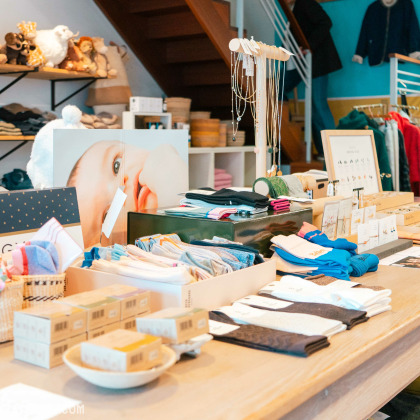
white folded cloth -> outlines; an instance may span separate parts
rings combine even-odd
[[[390,289],[384,289],[378,291],[366,288],[353,288],[359,283],[353,282],[341,281],[335,282],[325,286],[316,284],[310,281],[294,276],[287,275],[282,277],[280,281],[273,282],[263,287],[260,291],[271,295],[278,298],[296,302],[310,302],[315,303],[330,304],[349,309],[366,311],[368,316],[373,316],[391,309],[389,297],[392,293]]]
[[[237,302],[230,306],[225,306],[216,310],[227,315],[238,323],[256,325],[262,327],[294,333],[302,334],[310,336],[317,335],[323,335],[329,337],[340,332],[345,330],[346,326],[340,321],[323,318],[318,316],[296,313],[276,312],[254,308]]]

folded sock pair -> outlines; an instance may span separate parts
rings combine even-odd
[[[12,251],[13,266],[8,269],[9,275],[29,275],[52,274],[57,274],[59,269],[59,258],[57,250],[54,244],[48,241],[30,241]]]

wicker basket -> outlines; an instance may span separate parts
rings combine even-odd
[[[15,281],[7,282],[4,290],[0,294],[0,343],[14,339],[13,338],[13,317],[14,311],[18,311],[22,309],[23,301],[23,297],[24,283],[23,279]]]
[[[232,147],[236,146],[237,147],[244,146],[245,142],[245,131],[240,131],[242,130],[237,131],[235,139],[235,142],[233,139],[233,133],[232,129],[228,129],[227,132],[227,145],[228,147]]]
[[[23,308],[29,307],[59,299],[64,297],[65,273],[61,274],[53,275],[36,275],[14,276],[11,279],[21,279],[24,281]]]
[[[217,147],[219,144],[219,140],[220,138],[219,133],[220,119],[193,119],[190,124],[191,142],[193,147]]]
[[[187,123],[189,119],[190,113],[191,99],[185,98],[171,97],[173,98],[166,98],[165,102],[167,107],[167,112],[172,114],[172,123],[180,122]]]

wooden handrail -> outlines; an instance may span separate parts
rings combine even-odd
[[[290,23],[292,33],[293,33],[299,46],[303,47],[303,49],[307,50],[311,50],[310,46],[292,11],[288,5],[285,0],[277,0]]]
[[[400,54],[395,53],[391,53],[390,55],[389,53],[389,58],[397,58],[397,59],[402,61],[409,62],[416,64],[420,64],[420,60],[407,56]]]

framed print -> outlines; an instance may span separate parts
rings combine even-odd
[[[327,169],[329,180],[338,180],[337,194],[347,197],[352,196],[353,189],[358,188],[364,188],[364,194],[372,194],[382,192],[382,186],[379,171],[376,149],[373,132],[372,130],[325,130],[321,131]]]

